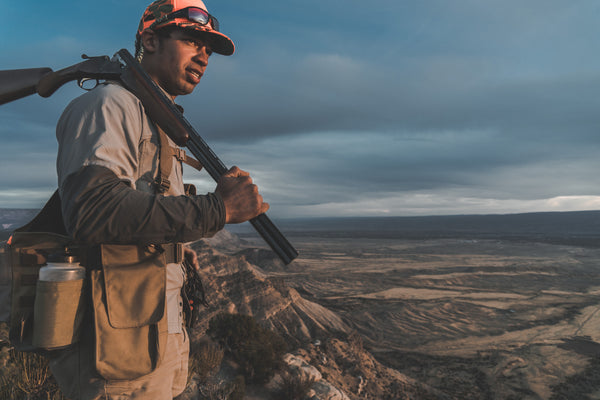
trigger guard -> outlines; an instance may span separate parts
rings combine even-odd
[[[89,78],[85,77],[83,78],[79,78],[77,82],[78,86],[82,89],[88,91],[92,90],[93,89],[98,86],[99,82],[99,80],[94,78]],[[93,81],[91,80],[95,80],[96,82],[93,86],[88,88],[83,86],[85,82],[89,81]]]

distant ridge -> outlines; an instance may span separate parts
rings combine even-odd
[[[12,231],[17,228],[23,225],[32,219],[39,211],[39,209],[0,209],[0,240],[6,240],[9,236]]]
[[[376,217],[290,219],[277,221],[283,232],[292,235],[310,235],[324,237],[349,237],[404,239],[452,238],[529,240],[556,243],[600,246],[600,211],[539,212],[512,214],[462,215],[434,216]],[[230,229],[237,233],[247,233],[250,227],[237,226]]]
[[[291,235],[306,235],[335,238],[352,237],[360,237],[376,239],[413,239],[446,238],[530,240],[564,244],[574,244],[590,246],[600,246],[600,209],[591,211],[539,212],[508,214],[486,214],[431,216],[361,217],[309,218],[283,219],[276,221],[283,233]],[[40,210],[34,209],[0,209],[0,240],[6,239],[12,230],[27,223]],[[239,225],[228,225],[227,230],[242,235],[255,235],[251,225],[246,223]]]

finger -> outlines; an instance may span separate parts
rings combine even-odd
[[[193,263],[194,261],[195,263],[197,255],[196,252],[194,250],[188,247],[184,247],[184,255],[187,260]]]
[[[240,169],[236,166],[234,166],[232,167],[224,173],[223,172],[222,177],[234,177],[238,176]]]
[[[188,247],[184,247],[184,255],[186,259],[192,266],[195,270],[199,270],[199,263],[197,259],[197,253],[192,249]]]
[[[237,171],[240,169],[234,166],[235,167],[231,167],[229,170],[222,174],[222,177],[232,177],[237,176]]]
[[[262,214],[267,212],[270,207],[268,203],[262,203],[261,207],[261,211],[260,213]]]
[[[243,170],[236,166],[234,166],[228,171],[230,172],[234,175],[232,176],[247,176],[251,175],[247,172]]]
[[[240,169],[240,168],[236,166],[232,166],[225,174],[225,175],[234,177],[245,176],[249,176],[249,173]]]

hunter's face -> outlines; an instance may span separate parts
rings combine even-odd
[[[210,56],[212,52],[208,42],[191,33],[181,30],[176,30],[167,37],[163,38],[159,41],[157,51],[153,55],[156,61],[148,72],[157,83],[168,93],[174,98],[179,95],[183,95],[191,93],[199,82],[205,71]]]

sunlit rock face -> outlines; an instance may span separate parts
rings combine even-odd
[[[424,393],[435,398],[435,390],[379,363],[362,345],[362,341],[351,326],[338,314],[323,306],[307,299],[296,290],[288,286],[280,271],[301,271],[305,268],[300,264],[284,267],[272,252],[264,249],[254,248],[227,231],[222,231],[213,238],[196,242],[191,245],[198,253],[202,276],[209,306],[201,308],[199,321],[191,333],[192,339],[201,339],[212,317],[221,312],[239,313],[254,316],[261,325],[279,333],[294,351],[286,356],[289,373],[311,374],[315,381],[310,392],[313,398],[326,399],[354,400],[368,396],[372,398],[400,398]],[[278,374],[262,389],[250,388],[249,390],[269,391],[276,393],[278,378]],[[302,293],[309,297],[315,297],[304,288]]]
[[[193,243],[192,247],[197,251],[201,267],[201,273],[209,306],[201,310],[200,319],[195,332],[203,332],[208,326],[208,321],[216,314],[223,311],[254,316],[263,326],[274,330],[283,336],[287,341],[298,345],[338,333],[349,333],[350,328],[337,314],[300,296],[296,290],[287,286],[284,280],[268,274],[261,268],[262,264],[268,267],[276,266],[280,262],[272,252],[260,249],[245,249],[229,255],[216,250],[216,246],[233,246],[240,240],[230,233],[225,231],[209,241],[205,240]],[[249,262],[248,258],[253,259],[253,263]]]

